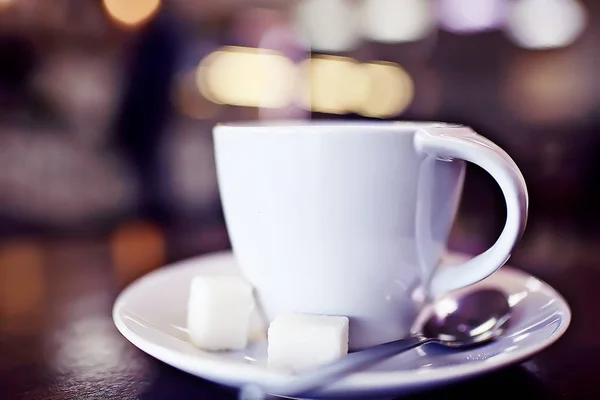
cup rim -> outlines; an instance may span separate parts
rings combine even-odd
[[[329,130],[332,128],[343,128],[347,129],[358,128],[373,128],[396,131],[405,130],[414,131],[415,129],[438,128],[464,128],[466,125],[436,121],[389,120],[381,121],[347,120],[330,120],[324,119],[322,120],[270,120],[266,121],[254,120],[227,122],[220,122],[215,125],[215,130],[222,128],[231,128],[236,130],[245,129],[255,129],[267,131],[274,129],[296,129],[310,127],[313,132],[317,131]]]

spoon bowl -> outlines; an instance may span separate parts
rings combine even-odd
[[[475,291],[468,292],[461,296],[447,296],[425,308],[416,320],[420,327],[414,334],[419,334],[448,347],[462,348],[484,343],[498,337],[505,329],[510,319],[510,306],[504,293],[494,289],[483,289]]]

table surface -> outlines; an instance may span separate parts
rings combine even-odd
[[[210,252],[229,248],[227,234],[222,226],[188,229],[159,229],[147,223],[131,222],[106,237],[16,239],[0,244],[0,398],[5,399],[187,399],[194,398],[235,399],[235,392],[176,370],[144,354],[124,339],[112,324],[111,310],[114,299],[124,287],[138,277],[168,262]],[[600,236],[581,225],[561,222],[557,217],[535,216],[509,263],[539,277],[561,292],[573,308],[573,319],[570,329],[556,344],[525,362],[479,378],[414,395],[409,399],[435,399],[455,395],[459,398],[474,398],[491,394],[538,399],[567,399],[600,398],[600,386],[597,381],[600,370],[600,324],[595,316],[600,300],[600,248],[594,247]],[[452,235],[450,248],[476,253],[488,246],[501,226],[483,223],[481,218],[462,213]]]

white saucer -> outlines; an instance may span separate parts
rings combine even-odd
[[[571,314],[568,304],[552,287],[528,274],[506,266],[478,285],[496,287],[506,292],[514,311],[510,327],[504,335],[496,341],[468,351],[445,350],[426,346],[397,356],[363,372],[348,377],[323,390],[319,398],[348,397],[365,398],[388,397],[478,375],[524,360],[555,342],[566,330],[570,322]],[[144,276],[124,290],[116,300],[113,311],[113,319],[119,331],[132,343],[146,353],[176,368],[223,385],[236,387],[248,382],[274,384],[282,382],[287,377],[266,369],[266,346],[263,327],[259,320],[255,321],[259,338],[244,351],[219,353],[204,352],[193,346],[187,339],[186,312],[190,278],[199,274],[240,274],[235,259],[229,251],[191,259],[168,266]],[[448,260],[469,258],[464,255],[452,254]]]

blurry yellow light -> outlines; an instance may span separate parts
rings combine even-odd
[[[359,64],[353,59],[344,57],[322,56],[305,61],[301,67],[304,78],[304,84],[308,90],[300,100],[302,107],[318,112],[337,114],[342,114],[352,112],[356,109],[367,95],[369,88],[369,81]]]
[[[234,47],[225,47],[208,55],[196,69],[195,79],[197,88],[206,99],[214,103],[271,109],[288,107],[294,100],[304,109],[322,113],[339,114],[356,113],[371,117],[385,118],[400,114],[410,105],[414,97],[414,84],[409,74],[397,64],[385,62],[362,64],[352,58],[326,55],[319,56],[306,60],[297,68],[288,58],[277,52],[252,48]]]
[[[195,85],[197,89],[201,94],[205,98],[209,101],[216,104],[224,104],[215,97],[210,90],[207,80],[209,68],[209,66],[212,66],[215,59],[221,55],[221,52],[217,51],[209,55],[200,63],[196,69],[195,74]]]
[[[206,98],[214,102],[239,106],[274,108],[281,108],[290,104],[293,96],[296,83],[296,70],[293,63],[289,59],[277,52],[261,49],[234,47],[227,47],[208,55],[199,66],[196,72],[196,85]]]
[[[365,116],[379,118],[387,118],[392,117],[401,113],[410,105],[414,97],[414,84],[412,79],[408,73],[397,64],[384,62],[363,64],[363,68],[369,79],[369,94],[362,100],[360,108],[356,111]]]
[[[132,26],[137,25],[150,19],[157,12],[160,7],[161,0],[103,0],[103,4],[106,11],[111,17],[122,24]]]

